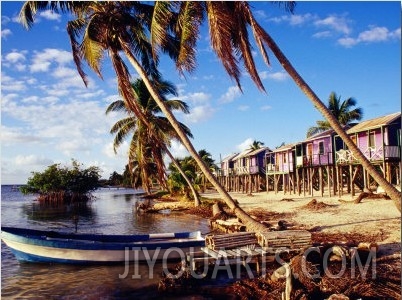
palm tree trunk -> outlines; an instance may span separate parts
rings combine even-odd
[[[357,146],[351,139],[331,112],[323,103],[298,73],[276,44],[272,38],[266,32],[266,40],[270,48],[282,66],[288,73],[295,82],[297,86],[301,89],[312,102],[313,104],[327,120],[331,126],[342,139],[362,165],[380,186],[384,188],[384,190],[393,201],[398,210],[401,211],[401,193],[380,174],[363,154]]]
[[[177,133],[181,141],[189,153],[195,160],[202,171],[221,196],[225,202],[233,212],[246,226],[249,231],[266,231],[267,227],[252,218],[241,208],[238,205],[231,197],[228,193],[220,184],[201,158],[197,152],[189,139],[170,110],[166,106],[152,85],[146,73],[131,52],[129,48],[123,40],[120,41],[124,52],[132,65],[144,82],[150,93]]]
[[[201,202],[198,194],[194,188],[194,187],[188,177],[182,169],[180,165],[173,156],[170,151],[166,148],[165,150],[169,157],[175,165],[179,172],[183,177],[187,183],[189,187],[190,188],[194,198],[194,206],[196,207],[200,206]]]

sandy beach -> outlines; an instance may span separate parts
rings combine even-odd
[[[380,199],[363,199],[361,203],[357,204],[351,203],[343,203],[338,200],[351,201],[356,198],[349,195],[327,197],[315,196],[315,197],[291,194],[280,192],[276,194],[273,192],[262,192],[249,195],[242,193],[229,193],[236,200],[245,211],[250,211],[259,208],[272,212],[279,213],[280,217],[290,223],[299,227],[324,233],[358,233],[364,235],[379,235],[383,236],[381,243],[401,243],[401,215],[395,206],[392,200]],[[323,202],[324,204],[314,210],[305,206],[314,199],[319,203]],[[220,195],[216,192],[211,191],[201,195],[204,197],[219,199]]]

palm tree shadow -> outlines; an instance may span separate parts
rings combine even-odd
[[[400,217],[396,217],[392,218],[372,219],[362,221],[345,223],[337,224],[333,225],[317,226],[314,227],[309,230],[311,232],[320,232],[324,230],[324,229],[328,229],[351,225],[364,224],[371,222],[385,221],[389,222],[395,220],[400,220]],[[392,243],[388,243],[380,244],[378,246],[378,254],[381,256],[396,255],[400,255],[401,253],[401,243],[399,242],[390,242]],[[379,230],[381,229],[380,227]]]
[[[360,224],[366,224],[370,222],[385,221],[400,220],[400,217],[396,217],[392,218],[374,219],[365,220],[363,221],[344,223],[332,225],[316,226],[310,229],[309,231],[314,232],[319,232],[325,229],[335,228],[337,227],[353,225]]]

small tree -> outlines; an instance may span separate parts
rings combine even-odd
[[[59,164],[50,165],[44,172],[33,172],[26,185],[21,187],[20,189],[23,194],[39,194],[38,200],[42,201],[61,202],[68,202],[85,201],[89,200],[91,196],[90,192],[96,189],[99,185],[100,174],[100,169],[94,166],[84,169],[77,161],[73,160],[72,163],[72,167],[63,167]]]

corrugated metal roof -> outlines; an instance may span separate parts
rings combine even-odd
[[[292,149],[292,148],[297,144],[299,143],[293,143],[291,144],[287,144],[273,150],[273,152],[280,152]]]
[[[238,153],[233,153],[235,154],[232,154],[226,157],[222,160],[222,162],[229,161],[234,160],[232,159],[238,155]]]
[[[320,133],[318,133],[306,139],[305,142],[306,142],[321,138],[333,135],[334,134],[336,134],[334,130],[335,129],[330,128],[330,129],[324,131]],[[350,129],[351,127],[357,125],[355,124],[350,124],[343,126],[343,129],[346,130]]]
[[[391,123],[399,118],[401,118],[401,112],[397,112],[392,114],[372,119],[361,122],[356,125],[347,131],[348,134],[364,131],[371,129],[378,128],[382,126],[387,125]]]
[[[331,129],[326,130],[322,132],[316,134],[306,139],[305,141],[309,141],[324,137],[329,136],[334,133],[334,131],[331,127]]]
[[[259,153],[263,151],[267,151],[266,150],[270,151],[269,147],[263,147],[258,149],[257,149],[247,154],[247,156],[257,155]]]
[[[237,156],[234,158],[233,158],[234,160],[245,157],[251,152],[251,149],[246,149],[248,150],[245,150]]]

